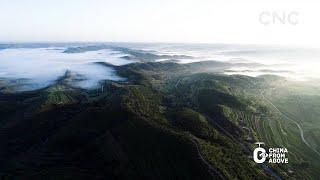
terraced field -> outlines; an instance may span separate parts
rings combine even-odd
[[[181,65],[173,63],[138,63],[116,67],[117,72],[128,80],[124,82],[103,81],[100,89],[86,90],[72,87],[67,84],[68,76],[63,77],[54,84],[41,90],[19,93],[8,93],[8,88],[0,94],[0,146],[5,148],[0,148],[0,176],[15,179],[45,179],[49,178],[64,179],[76,178],[81,179],[126,179],[130,178],[137,179],[295,179],[314,179],[319,176],[320,159],[318,154],[319,148],[319,109],[320,99],[317,91],[298,88],[289,93],[283,84],[283,78],[269,76],[261,77],[231,76],[215,73],[199,72],[206,64]],[[265,142],[266,147],[286,147],[289,152],[289,164],[267,164],[257,165],[252,159],[252,152],[257,141]]]
[[[259,99],[259,103],[262,107],[263,111],[254,112],[236,111],[237,119],[240,119],[240,125],[247,130],[248,140],[252,140],[265,142],[267,147],[284,147],[288,149],[289,153],[289,164],[278,166],[279,168],[284,169],[290,174],[294,174],[298,175],[303,179],[312,179],[319,175],[318,167],[320,167],[320,159],[318,147],[319,143],[317,134],[318,134],[320,128],[319,123],[320,120],[318,115],[319,111],[319,97],[317,93],[320,91],[312,91],[312,95],[310,95],[310,91],[302,91],[300,87],[298,91],[293,91],[294,87],[290,84],[283,84],[258,90],[254,93],[255,97]]]

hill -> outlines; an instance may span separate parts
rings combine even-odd
[[[265,77],[230,76],[224,75],[214,70],[227,64],[217,62],[184,64],[152,62],[137,63],[116,67],[117,73],[126,78],[125,82],[102,81],[102,89],[88,90],[71,87],[64,82],[68,80],[67,74],[54,84],[46,88],[34,91],[15,93],[5,90],[0,95],[0,148],[0,163],[0,175],[5,178],[14,179],[206,179],[293,179],[314,178],[319,175],[316,168],[318,161],[314,152],[299,140],[299,134],[292,123],[288,123],[261,95],[261,91],[267,96],[273,88],[284,82],[284,78]],[[265,141],[270,148],[284,143],[290,149],[289,159],[294,163],[287,165],[256,165],[251,158],[253,147],[255,141]],[[316,132],[311,130],[307,137],[314,140],[312,147],[316,148]],[[287,137],[281,134],[284,126],[293,130],[286,129]],[[278,104],[285,101],[273,99]],[[302,156],[303,151],[308,153]]]

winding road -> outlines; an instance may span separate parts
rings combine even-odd
[[[195,144],[200,160],[208,167],[210,175],[211,174],[215,178],[217,174],[221,179],[225,179],[225,177],[205,159],[202,155],[198,144],[198,140],[192,135],[190,133],[186,132],[187,133],[188,133],[191,138],[191,141]],[[205,115],[205,116],[208,120],[212,122],[222,131],[230,138],[237,143],[242,147],[244,151],[250,154],[251,152],[251,150],[235,138],[227,131],[217,123],[210,118],[209,116]],[[283,179],[282,178],[268,166],[264,164],[259,164],[258,166],[264,170],[267,174],[271,175],[274,179],[279,180]],[[175,87],[176,88],[178,88],[178,86],[181,82],[182,79],[180,79],[176,82]]]
[[[208,168],[209,172],[212,176],[212,177],[216,177],[218,176],[219,178],[224,180],[226,178],[218,171],[217,170],[217,169],[210,164],[202,155],[198,144],[198,140],[192,135],[189,133],[188,133],[192,141],[195,145],[197,150],[197,153],[200,159]]]
[[[263,92],[261,92],[261,95],[266,102],[267,102],[275,109],[284,117],[294,123],[298,128],[300,132],[301,139],[304,143],[305,144],[320,157],[320,153],[309,144],[306,140],[304,136],[304,132],[301,126],[296,121],[289,117],[278,109],[274,104],[263,95]]]

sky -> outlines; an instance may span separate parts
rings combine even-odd
[[[247,0],[133,0],[9,0],[0,0],[0,42],[41,42],[45,41],[58,42],[72,41],[109,42],[169,42],[192,43],[227,43],[250,44],[279,44],[320,47],[320,23],[319,19],[320,14],[318,1],[306,0],[297,1],[289,0],[265,0],[259,1]]]

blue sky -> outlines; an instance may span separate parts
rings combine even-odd
[[[290,1],[286,0],[279,2],[274,0],[257,2],[249,0],[244,0],[240,2],[232,0],[136,0],[0,0],[0,41],[119,41],[150,42],[189,42],[212,43],[243,43],[308,45],[317,46],[320,41],[318,33],[320,32],[318,6],[317,2]],[[296,13],[293,19],[298,22],[295,26],[288,23],[272,22],[272,13],[288,17],[292,12]],[[261,16],[268,25],[261,23]]]

